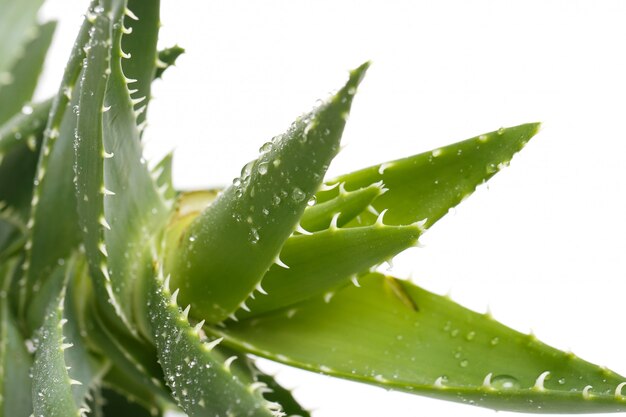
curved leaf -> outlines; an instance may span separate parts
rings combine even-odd
[[[388,191],[375,199],[372,205],[377,213],[388,208],[388,212],[385,218],[388,224],[408,224],[424,220],[424,226],[428,228],[455,206],[474,191],[476,187],[497,173],[502,167],[507,165],[515,153],[519,151],[538,132],[539,124],[530,123],[487,133],[468,140],[410,157],[380,164],[338,177],[328,183],[345,183],[346,190],[354,190],[381,181]],[[357,220],[353,220],[349,225],[354,226],[372,224],[376,219],[376,214],[364,211]],[[318,192],[317,201],[323,202],[335,197],[338,190]]]
[[[339,192],[337,196],[332,199],[326,201],[309,207],[305,210],[299,224],[305,229],[310,232],[323,230],[329,227],[334,216],[338,214],[336,221],[337,226],[341,227],[365,211],[376,198],[383,194],[386,191],[381,182],[372,184],[366,187],[350,192],[345,191],[343,184],[339,184]]]
[[[405,249],[416,245],[422,229],[418,226],[386,226],[381,223],[372,226],[341,229],[334,227],[309,235],[302,235],[290,237],[281,251],[281,258],[289,267],[289,270],[274,265],[265,275],[261,283],[264,292],[246,301],[248,311],[237,311],[237,318],[255,316],[311,298],[321,295],[330,300],[335,290],[353,280],[358,286],[357,274],[377,266]]]
[[[160,362],[173,395],[182,409],[191,417],[223,415],[269,416],[273,415],[267,403],[255,389],[254,385],[249,385],[238,379],[229,369],[231,360],[222,358],[213,348],[214,344],[203,342],[199,334],[188,322],[187,314],[180,309],[176,303],[177,290],[173,295],[161,277],[153,280],[150,296],[149,320],[152,326],[152,332],[157,348]]]
[[[329,163],[338,151],[339,143],[353,96],[368,66],[366,64],[351,73],[348,83],[330,100],[295,122],[286,134],[263,146],[259,158],[245,166],[240,177],[227,189],[191,224],[181,240],[169,241],[176,252],[174,265],[168,265],[174,285],[181,287],[181,300],[192,305],[195,314],[213,323],[221,321],[233,313],[252,291],[275,260],[282,245],[295,228],[309,200],[318,188]]]
[[[37,26],[36,36],[25,46],[23,54],[13,67],[9,73],[11,77],[11,83],[6,85],[0,85],[0,126],[21,110],[26,103],[30,101],[35,90],[44,62],[49,47],[56,27],[56,22],[49,22],[45,24]],[[26,114],[33,110],[25,107]]]
[[[338,292],[328,304],[321,298],[291,307],[291,315],[282,310],[236,323],[229,322],[226,328],[206,328],[213,333],[223,337],[228,344],[256,355],[317,372],[400,390],[497,409],[527,412],[613,412],[626,410],[626,397],[621,393],[624,377],[543,344],[531,335],[521,334],[498,323],[489,316],[473,312],[454,303],[447,298],[435,295],[406,282],[375,273],[361,278],[361,289],[350,285]]]

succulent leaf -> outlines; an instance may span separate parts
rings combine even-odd
[[[216,343],[203,341],[199,333],[188,322],[187,315],[178,307],[176,299],[179,290],[171,293],[164,279],[160,276],[153,280],[150,296],[150,322],[152,326],[152,332],[157,348],[160,362],[173,395],[179,405],[190,417],[224,415],[270,416],[274,415],[261,395],[254,391],[254,387],[239,380],[230,370],[231,359],[222,359],[213,349]]]
[[[0,84],[0,126],[21,110],[28,114],[34,110],[28,107],[23,107],[31,99],[36,87],[50,43],[56,27],[56,22],[50,22],[36,27],[36,36],[24,47],[24,52],[8,73],[11,79],[11,83],[4,85]]]
[[[625,379],[617,374],[545,345],[532,336],[519,333],[496,322],[488,315],[475,313],[456,304],[447,298],[432,294],[410,283],[378,274],[370,274],[360,279],[361,287],[345,286],[328,303],[321,297],[290,307],[291,314],[286,309],[235,323],[229,322],[226,328],[206,328],[230,345],[256,355],[317,372],[400,390],[497,409],[527,412],[613,412],[626,410],[626,397],[616,390]]]
[[[383,187],[382,182],[373,184],[350,192],[345,191],[343,185],[339,185],[338,195],[335,197],[322,203],[312,205],[306,209],[300,221],[300,226],[306,230],[311,232],[323,230],[329,227],[334,216],[338,214],[336,221],[337,227],[342,227],[361,213],[367,210],[371,203],[378,197],[384,193],[386,189]]]
[[[42,283],[58,264],[58,260],[67,258],[80,241],[80,230],[77,219],[75,190],[73,182],[74,174],[73,170],[74,152],[73,145],[76,126],[76,113],[79,97],[76,85],[81,72],[81,64],[85,56],[85,51],[83,47],[87,44],[92,26],[90,19],[86,17],[82,25],[69,58],[58,93],[53,99],[48,117],[36,171],[31,206],[31,216],[28,223],[30,234],[27,244],[27,260],[24,265],[27,273],[22,284],[23,292],[22,298],[24,303],[31,298],[34,288]],[[98,0],[92,0],[86,16],[91,16]],[[55,221],[49,221],[50,212],[55,214]]]
[[[134,110],[139,111],[136,122],[139,126],[145,121],[147,106],[151,97],[151,84],[156,75],[158,59],[157,50],[157,42],[160,25],[160,0],[128,0],[127,7],[133,15],[127,15],[123,22],[126,35],[122,37],[121,50],[131,57],[122,62],[124,76],[132,81],[133,99],[138,102],[133,102]]]
[[[0,0],[0,38],[3,42],[0,42],[0,84],[9,84],[12,80],[9,72],[13,65],[19,58],[23,50],[25,44],[32,35],[32,30],[36,22],[36,14],[44,0],[26,0],[22,1],[4,0]]]
[[[0,267],[0,388],[0,417],[28,415],[32,412],[30,368],[32,363],[31,356],[27,350],[25,341],[12,314],[9,305],[8,292],[11,272],[15,265],[15,261],[3,263]]]
[[[181,301],[192,305],[195,314],[212,323],[222,321],[236,310],[254,289],[270,266],[274,263],[282,245],[295,228],[308,202],[318,188],[329,164],[337,152],[348,112],[355,92],[368,66],[364,65],[352,72],[347,85],[328,101],[295,122],[287,133],[263,146],[259,158],[245,166],[240,177],[227,189],[189,226],[182,239],[168,243],[176,249],[175,265],[167,265],[174,285],[181,288]]]
[[[329,184],[344,183],[346,190],[355,190],[380,181],[388,191],[376,198],[372,204],[376,213],[388,209],[385,219],[387,224],[400,225],[425,220],[424,226],[428,228],[455,206],[474,191],[476,187],[490,178],[509,162],[515,153],[519,151],[538,132],[539,124],[531,123],[508,128],[504,128],[428,152],[366,168],[352,173],[340,176],[328,182]],[[368,225],[376,221],[377,215],[371,212],[365,211],[348,226]],[[317,202],[324,202],[334,197],[340,192],[336,189],[318,192]]]
[[[291,305],[304,300],[321,295],[330,298],[334,291],[354,279],[357,286],[357,274],[377,266],[402,251],[417,244],[417,240],[422,230],[418,225],[404,226],[386,226],[381,223],[371,226],[341,229],[334,227],[309,235],[300,235],[289,238],[281,252],[281,259],[289,265],[289,270],[275,265],[266,273],[261,283],[264,294],[259,292],[254,298],[246,300],[247,310],[241,310],[236,313],[237,318],[246,318]]]
[[[53,417],[81,416],[80,404],[75,401],[73,390],[73,385],[82,384],[82,382],[74,380],[70,377],[64,351],[74,346],[65,339],[63,328],[67,321],[64,317],[65,288],[62,284],[60,293],[56,294],[47,308],[42,326],[36,333],[36,350],[32,370],[33,377],[32,396],[34,415],[43,415]],[[68,267],[58,267],[63,271],[62,278],[66,284],[68,278]]]

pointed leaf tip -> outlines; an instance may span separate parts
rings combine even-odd
[[[341,138],[356,89],[369,65],[366,63],[352,72],[346,84],[336,94],[308,113],[298,118],[287,131],[261,147],[259,157],[245,166],[240,175],[183,233],[182,237],[170,239],[172,265],[167,265],[175,286],[181,288],[181,302],[192,304],[192,312],[212,323],[222,321],[237,309],[250,295],[277,257],[283,244],[296,228],[308,202],[319,188],[327,168],[338,151]],[[234,277],[226,281],[222,277]]]

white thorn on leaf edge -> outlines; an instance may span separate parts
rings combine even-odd
[[[534,390],[540,391],[544,391],[545,389],[544,385],[545,379],[549,376],[550,372],[551,371],[546,371],[537,377],[537,378],[533,387]]]
[[[388,210],[389,209],[385,209],[379,214],[375,213],[373,213],[378,215],[378,216],[376,220],[375,225],[380,226],[384,226],[383,219],[384,221],[384,216]],[[370,205],[368,208],[368,211],[370,206],[373,210],[373,206]]]
[[[584,399],[589,399],[591,396],[590,391],[592,388],[592,386],[591,385],[587,385],[583,388],[582,395]]]
[[[198,335],[201,332],[205,323],[205,320],[203,320],[199,322],[194,326],[194,330]]]
[[[312,235],[313,233],[306,230],[299,224],[298,224],[295,230],[299,233],[303,235]]]
[[[289,269],[289,266],[284,263],[280,258],[279,255],[277,255],[274,261],[275,264],[283,268],[288,269]]]
[[[177,305],[177,298],[179,291],[178,287],[172,294],[170,298],[170,303],[173,305]]]
[[[615,392],[615,397],[618,398],[624,398],[624,396],[622,394],[622,389],[626,386],[626,382],[622,382],[616,387]]]
[[[491,386],[491,381],[493,374],[494,373],[488,373],[485,377],[483,381],[482,385],[484,388],[493,389],[492,384]]]
[[[261,282],[259,282],[256,286],[256,290],[260,293],[264,295],[266,295],[268,294],[263,288],[261,284]]]
[[[232,364],[238,357],[236,356],[231,356],[224,361],[224,367],[227,372],[230,372],[230,368]]]
[[[126,15],[132,19],[136,21],[140,20],[139,19],[130,9],[126,8],[125,7],[124,14]]]
[[[205,343],[204,345],[206,349],[210,351],[212,350],[223,341],[223,337],[218,338],[210,342]]]
[[[337,225],[339,216],[341,215],[341,212],[338,212],[334,214],[331,220],[329,227],[329,229],[334,230],[335,230],[339,227]]]
[[[191,306],[192,305],[187,305],[187,306],[183,311],[183,313],[182,313],[185,319],[188,319],[189,314]]]

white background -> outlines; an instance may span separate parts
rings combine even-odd
[[[219,1],[163,0],[161,46],[179,44],[188,50],[177,66],[155,84],[146,152],[153,160],[176,147],[175,183],[182,188],[228,184],[244,163],[255,157],[258,147],[345,80],[347,70],[370,58],[374,62],[357,96],[343,143],[347,145],[332,165],[330,175],[431,149],[505,126],[535,121],[545,122],[541,132],[508,167],[422,237],[423,248],[408,251],[394,261],[394,271],[439,294],[450,291],[454,300],[480,312],[489,305],[497,319],[524,332],[532,328],[541,340],[626,374],[624,311],[626,292],[626,199],[626,132],[626,1],[342,1]],[[316,408],[315,416],[408,416],[455,413],[470,416],[494,416],[491,411],[398,393],[267,364],[307,407]],[[62,19],[40,98],[55,90],[87,0],[54,0],[47,3],[42,15]]]

